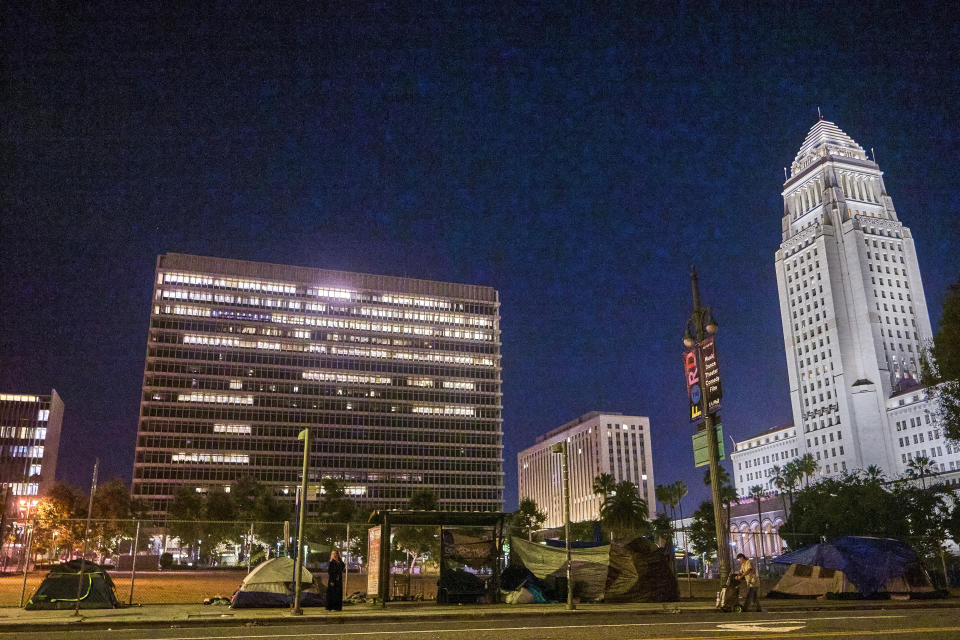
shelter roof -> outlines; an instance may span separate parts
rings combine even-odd
[[[492,526],[502,521],[510,514],[503,512],[457,511],[424,510],[380,510],[372,512],[368,522],[383,524],[387,518],[391,525],[466,526]]]

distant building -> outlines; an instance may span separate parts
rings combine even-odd
[[[742,499],[739,503],[732,504],[730,508],[730,532],[731,556],[741,553],[753,558],[771,558],[785,551],[785,543],[778,533],[786,519],[784,501],[781,496],[768,495],[761,498],[759,508],[757,501],[751,498]]]
[[[56,391],[52,390],[49,395],[0,393],[0,485],[10,488],[10,496],[42,495],[52,487],[55,477],[64,404]]]
[[[655,497],[649,417],[627,416],[613,412],[592,412],[537,437],[535,445],[518,453],[519,498],[532,498],[547,515],[544,528],[563,526],[564,520],[562,490],[562,456],[551,452],[553,444],[568,440],[571,521],[598,520],[602,498],[593,493],[593,481],[599,474],[610,473],[617,482],[628,481],[637,485],[639,494],[647,501],[651,518],[655,516]]]
[[[433,489],[442,509],[499,511],[503,507],[501,366],[498,292],[486,287],[177,254],[160,255],[154,278],[133,478],[133,497],[146,501],[152,513],[163,514],[179,486],[200,492],[226,490],[241,477],[250,476],[292,500],[300,480],[303,447],[297,433],[309,428],[312,440],[309,483],[316,485],[325,477],[341,479],[349,496],[371,509],[402,508],[415,490]]]
[[[743,497],[749,495],[751,487],[760,485],[767,491],[777,490],[773,481],[774,467],[778,466],[782,468],[786,463],[801,456],[796,429],[793,425],[783,427],[774,427],[758,435],[736,443],[736,447],[730,456],[733,471],[734,481],[738,496]]]
[[[925,456],[931,459],[937,470],[941,473],[960,470],[960,444],[947,440],[946,435],[939,427],[936,418],[939,413],[939,404],[936,395],[909,377],[902,380],[894,389],[894,393],[887,401],[887,414],[892,430],[891,436],[895,441],[895,451],[898,455],[896,473],[903,474],[908,470],[910,461],[919,456]]]

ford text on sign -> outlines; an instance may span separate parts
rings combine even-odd
[[[697,349],[694,347],[684,352],[684,364],[686,383],[690,407],[690,422],[697,422],[702,419],[702,396],[699,364],[697,360]]]

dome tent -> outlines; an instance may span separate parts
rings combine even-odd
[[[77,606],[78,581],[80,588],[79,608],[89,609],[98,608],[116,608],[121,606],[115,597],[112,579],[103,567],[89,561],[83,562],[83,571],[81,576],[81,560],[77,559],[59,565],[51,570],[25,605],[25,609],[31,610],[40,609],[71,609]]]
[[[911,597],[929,597],[936,594],[930,578],[916,553],[904,543],[893,539],[850,536],[842,536],[825,543],[814,544],[774,558],[774,563],[791,565],[787,571],[767,597],[845,597],[839,594],[856,594],[858,598],[889,594],[902,594]]]
[[[291,606],[294,598],[294,572],[295,560],[287,557],[279,557],[263,562],[246,576],[231,601],[231,608],[282,607]],[[301,567],[302,591],[300,601],[301,606],[320,606],[324,604],[319,586],[314,581],[313,575],[305,568]]]

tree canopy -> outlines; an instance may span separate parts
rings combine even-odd
[[[859,473],[836,478],[828,477],[798,491],[789,517],[779,531],[790,547],[794,548],[839,536],[845,535],[887,537],[903,540],[924,554],[930,554],[942,542],[949,515],[949,510],[941,486],[919,487],[910,482],[898,482],[888,489],[878,478]]]
[[[532,533],[541,528],[546,519],[546,513],[539,510],[538,504],[531,498],[527,497],[520,500],[517,511],[513,513],[510,519],[510,526],[511,534],[520,537],[525,537],[529,540],[532,540]]]
[[[648,510],[647,502],[639,496],[636,485],[628,481],[624,481],[616,484],[613,493],[605,497],[600,509],[600,516],[603,529],[609,533],[612,541],[625,541],[647,533],[649,529]]]
[[[938,331],[934,337],[933,342],[921,361],[921,382],[928,387],[934,387],[939,406],[937,421],[947,437],[954,440],[960,440],[960,279],[955,283],[949,286],[944,303]]]

